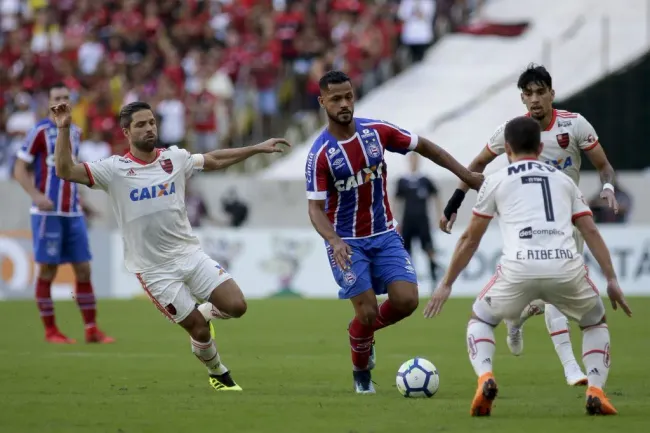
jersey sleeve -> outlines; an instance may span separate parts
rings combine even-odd
[[[204,156],[201,154],[192,154],[184,149],[177,148],[173,151],[180,153],[183,163],[184,174],[186,178],[190,178],[196,171],[202,171],[204,163]]]
[[[372,122],[363,123],[360,125],[364,127],[368,126],[374,128],[378,133],[382,146],[388,151],[396,153],[405,154],[413,150],[417,147],[418,139],[417,135],[409,131],[384,121],[374,121]]]
[[[308,200],[325,200],[327,197],[327,191],[330,179],[330,173],[326,156],[324,150],[326,146],[323,146],[318,149],[312,149],[308,156],[305,169],[306,187],[306,192]]]
[[[108,190],[114,174],[114,166],[115,156],[111,156],[111,157],[91,162],[84,162],[83,164],[90,180],[90,187],[94,189],[100,189],[108,192]]]
[[[492,176],[488,176],[484,181],[478,193],[476,202],[472,211],[475,216],[492,219],[497,212],[496,201],[496,190],[497,182]]]
[[[36,155],[46,151],[46,147],[45,128],[41,126],[38,126],[31,129],[26,138],[23,144],[17,153],[18,158],[28,163],[32,163],[34,160]]]
[[[505,137],[504,133],[506,124],[503,124],[496,130],[487,142],[486,147],[490,152],[496,156],[500,155],[505,153]]]
[[[572,194],[572,223],[578,218],[589,215],[592,216],[593,214],[584,197],[582,193],[579,189],[575,183],[571,182]]]
[[[582,116],[583,115],[578,115],[576,122],[575,137],[577,141],[579,148],[584,151],[588,151],[596,147],[599,143],[598,137],[594,128],[587,119]]]

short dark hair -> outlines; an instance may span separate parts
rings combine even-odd
[[[55,82],[48,87],[48,96],[54,88],[55,89],[63,88],[67,89],[68,87],[65,83],[61,82]]]
[[[330,84],[342,84],[351,81],[348,75],[341,71],[337,70],[331,70],[326,73],[320,78],[319,82],[319,86],[321,90],[328,90]]]
[[[517,87],[521,90],[525,89],[531,84],[535,84],[548,87],[550,90],[552,87],[552,78],[549,72],[544,66],[538,65],[531,63],[522,73],[519,78],[517,83]]]
[[[129,128],[132,121],[133,114],[140,111],[147,110],[152,110],[150,105],[148,103],[140,101],[136,101],[128,104],[122,107],[119,114],[119,120],[121,128]]]
[[[532,154],[538,151],[541,141],[541,133],[540,124],[535,120],[527,116],[521,116],[513,119],[507,123],[504,132],[505,140],[510,146],[514,154]]]

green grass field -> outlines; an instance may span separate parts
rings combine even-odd
[[[471,299],[451,300],[440,318],[425,321],[421,314],[424,301],[416,314],[398,325],[379,332],[377,338],[378,366],[374,374],[378,393],[373,396],[356,396],[352,390],[347,329],[352,309],[346,302],[285,299],[250,301],[247,315],[241,319],[217,323],[218,344],[224,361],[245,391],[241,393],[216,393],[208,385],[205,370],[190,352],[190,344],[183,331],[168,322],[145,300],[99,302],[99,324],[119,341],[115,345],[102,346],[77,345],[55,347],[44,343],[35,305],[30,302],[1,302],[0,387],[0,433],[36,432],[95,433],[201,432],[355,433],[436,432],[610,432],[619,427],[625,433],[650,431],[650,383],[646,368],[650,352],[648,333],[650,298],[629,300],[636,316],[629,320],[622,314],[609,312],[613,365],[607,390],[620,413],[619,417],[595,418],[584,415],[584,389],[565,386],[563,374],[540,316],[527,322],[524,356],[517,358],[510,355],[505,344],[505,329],[499,326],[495,373],[501,390],[491,419],[472,419],[467,413],[477,383],[465,350],[465,327]],[[419,355],[433,361],[440,371],[441,385],[438,394],[430,399],[405,399],[395,389],[395,371],[404,360]],[[56,311],[61,330],[79,340],[82,336],[82,324],[75,304],[59,301]],[[574,326],[572,335],[576,351],[580,353],[581,336]]]

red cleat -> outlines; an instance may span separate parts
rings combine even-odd
[[[106,335],[98,329],[93,327],[86,329],[85,337],[86,343],[110,344],[115,342],[116,340],[112,337]]]
[[[46,333],[45,340],[47,343],[58,344],[73,344],[77,341],[69,338],[62,334],[59,330],[55,328],[56,329],[47,330]]]

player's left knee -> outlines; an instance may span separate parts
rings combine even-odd
[[[391,300],[391,304],[396,308],[400,310],[403,314],[408,315],[412,314],[418,307],[419,301],[417,294],[415,295],[410,294],[405,296],[401,296],[396,299]]]
[[[247,309],[247,304],[244,298],[243,297],[235,299],[230,302],[227,311],[223,311],[233,318],[238,318],[242,316],[246,313]]]
[[[75,276],[77,282],[90,282],[91,276],[91,268],[89,262],[84,262],[82,263],[78,263],[73,265]]]

